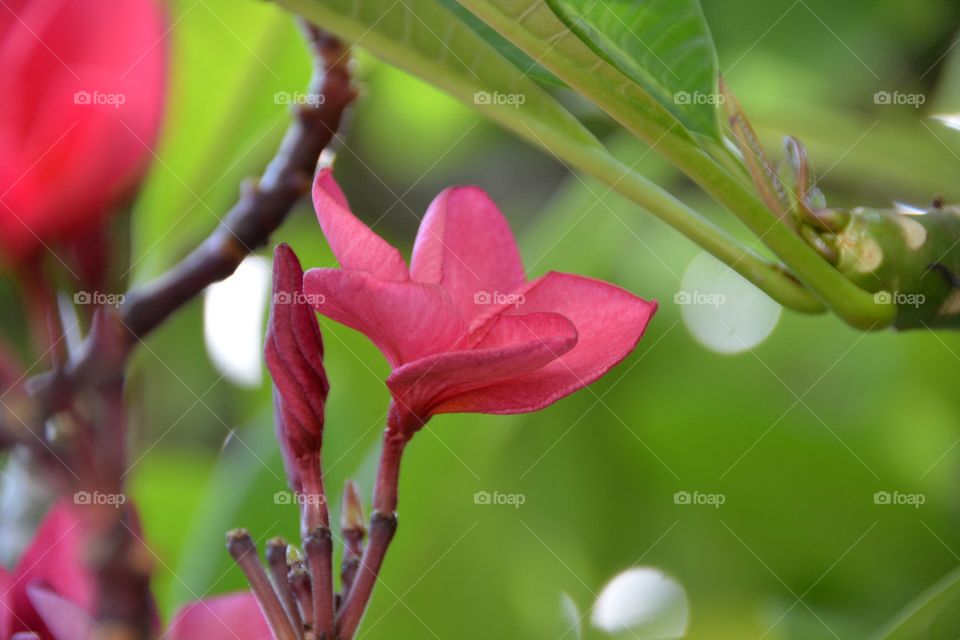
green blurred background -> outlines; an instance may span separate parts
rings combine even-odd
[[[960,561],[960,339],[952,333],[859,334],[832,318],[784,314],[772,336],[752,352],[723,357],[699,345],[686,329],[672,298],[698,248],[629,202],[514,139],[467,108],[359,51],[355,64],[362,95],[345,125],[335,172],[357,214],[406,252],[430,198],[448,184],[475,183],[488,190],[510,219],[532,275],[554,268],[606,279],[662,304],[639,349],[603,380],[537,414],[508,417],[460,415],[437,417],[410,445],[401,483],[401,525],[360,638],[574,638],[559,605],[564,592],[585,612],[608,579],[634,564],[658,566],[683,583],[691,603],[690,638],[864,638]],[[936,193],[960,201],[960,134],[927,118],[934,113],[960,112],[960,46],[950,51],[960,24],[960,7],[953,1],[708,0],[704,3],[726,77],[772,150],[787,132],[806,141],[830,202],[845,206],[928,202]],[[269,385],[236,387],[213,366],[204,347],[202,305],[196,302],[150,338],[136,358],[129,390],[136,435],[132,483],[158,563],[155,584],[165,616],[186,600],[243,586],[223,547],[223,531],[242,524],[260,538],[297,533],[296,508],[273,503],[285,483],[272,432]],[[310,63],[289,16],[273,5],[247,0],[178,0],[172,3],[172,95],[158,159],[129,221],[134,283],[154,276],[197,243],[233,201],[240,178],[257,173],[272,154],[289,118],[273,93],[303,91]],[[323,319],[331,384],[324,455],[332,494],[351,476],[369,493],[386,405],[386,362],[362,336]],[[728,218],[682,178],[574,96],[560,96],[629,161],[692,205],[726,225]],[[307,202],[274,239],[291,243],[307,266],[334,264]],[[875,105],[872,96],[879,90],[924,93],[924,107]],[[725,494],[721,508],[674,504],[676,491]],[[474,504],[476,491],[524,494],[521,508]],[[924,494],[921,508],[873,503],[875,491]],[[945,618],[929,637],[957,638],[960,616]]]

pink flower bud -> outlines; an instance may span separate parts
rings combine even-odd
[[[319,455],[324,423],[324,411],[329,385],[323,364],[323,343],[317,319],[312,307],[308,304],[302,290],[303,271],[295,254],[289,246],[282,244],[276,248],[274,256],[274,286],[264,352],[267,365],[275,385],[276,424],[288,472],[295,487],[299,485],[293,461]]]

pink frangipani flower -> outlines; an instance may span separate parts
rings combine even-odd
[[[320,313],[365,334],[382,351],[393,369],[386,382],[394,399],[394,416],[408,439],[432,415],[456,412],[507,414],[537,411],[598,379],[633,350],[658,306],[611,284],[577,275],[551,272],[528,282],[513,234],[504,216],[484,191],[476,187],[451,187],[436,197],[420,224],[409,269],[398,251],[354,216],[328,168],[317,175],[312,195],[319,221],[341,269],[312,268],[305,274],[304,291]]]

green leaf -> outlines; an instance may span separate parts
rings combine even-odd
[[[677,117],[640,85],[634,82],[590,48],[555,15],[545,0],[458,0],[461,4],[515,45],[567,83],[576,91],[590,100],[649,144],[656,142],[657,149],[664,153],[668,151],[667,147],[674,146],[687,150],[698,147],[693,136]]]
[[[948,608],[960,605],[960,567],[945,576],[903,609],[879,632],[873,636],[873,640],[908,640],[928,638],[930,625]]]
[[[705,17],[697,0],[610,0],[606,2],[591,0],[546,0],[551,9],[571,30],[597,54],[635,82],[670,111],[690,130],[718,141],[721,137],[717,105],[717,81],[719,70],[717,55]]]
[[[493,29],[462,6],[455,0],[439,0],[441,4],[452,12],[486,42],[491,45],[505,58],[524,73],[542,84],[566,88],[566,84],[525,53],[503,37]]]
[[[366,0],[279,0],[279,4],[305,16],[346,40],[356,43],[396,66],[428,81],[535,144],[551,143],[598,149],[603,148],[587,129],[526,74],[516,67],[462,21],[435,0],[406,0],[392,4],[385,10],[383,3]]]

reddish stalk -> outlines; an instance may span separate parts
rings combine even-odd
[[[334,600],[332,558],[332,540],[329,525],[329,514],[325,492],[319,452],[297,460],[301,486],[301,494],[297,497],[301,507],[301,532],[307,564],[312,582],[312,607],[318,639],[333,640],[334,618],[335,605]]]
[[[388,412],[388,421],[379,463],[367,544],[364,550],[353,586],[342,605],[337,621],[337,640],[352,640],[368,605],[387,551],[396,531],[398,522],[396,512],[401,458],[405,447],[411,436],[423,424],[418,418],[393,403]]]
[[[312,590],[309,575],[301,563],[296,563],[290,570],[287,578],[290,589],[293,593],[298,605],[299,610],[303,623],[305,629],[312,629],[314,625],[314,621],[312,597]]]
[[[227,535],[227,547],[231,555],[243,571],[258,602],[276,640],[298,640],[285,610],[257,555],[256,547],[248,532],[242,529],[232,530]]]
[[[303,621],[295,597],[288,580],[289,567],[287,561],[287,542],[281,538],[273,538],[268,542],[265,554],[274,588],[280,599],[299,640],[303,639]]]

